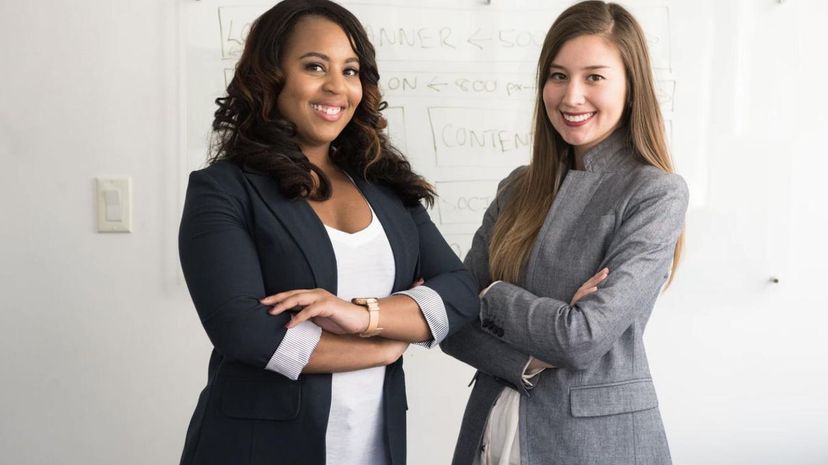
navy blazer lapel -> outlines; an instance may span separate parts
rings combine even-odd
[[[313,273],[317,287],[325,289],[333,294],[337,294],[337,267],[334,250],[323,224],[305,199],[289,200],[280,192],[276,181],[267,175],[245,170],[245,175],[264,202],[285,228],[302,251]]]
[[[402,214],[407,215],[407,210],[400,205],[395,205],[395,200],[377,186],[364,180],[360,176],[352,174],[352,178],[369,203],[381,222],[391,247],[395,261],[395,277],[393,292],[410,288],[414,278],[412,271],[416,263],[417,256],[412,259],[411,255],[405,252],[412,247],[408,244],[411,240],[403,228],[406,223],[400,216]]]

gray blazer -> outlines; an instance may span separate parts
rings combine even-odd
[[[522,394],[520,404],[520,445],[522,465],[670,465],[671,460],[642,339],[642,335],[656,299],[668,275],[677,238],[682,230],[689,195],[683,178],[644,164],[626,143],[622,133],[616,132],[585,156],[585,171],[569,171],[537,237],[520,284],[496,283],[481,300],[480,321],[474,322],[442,342],[443,351],[478,369],[476,383],[468,401],[453,460],[454,465],[470,465],[479,452],[488,415],[504,385],[514,388]],[[502,183],[477,232],[465,263],[482,288],[490,284],[487,249],[493,226],[510,190],[509,181],[520,167]],[[572,295],[590,277],[605,265],[611,271],[598,290],[570,306]],[[530,355],[557,366],[538,375],[529,391],[520,378]]]

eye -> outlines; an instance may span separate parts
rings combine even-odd
[[[355,76],[359,76],[359,69],[351,67],[345,69],[344,74],[347,76],[351,77]]]
[[[306,71],[315,72],[324,72],[325,70],[323,65],[319,63],[313,62],[309,63],[305,63],[304,68]]]
[[[588,76],[587,75],[587,80],[591,82],[597,82],[603,80],[605,80],[605,77],[602,76],[597,74],[592,74]]]
[[[562,81],[567,79],[566,75],[560,72],[550,72],[549,77],[548,75],[548,80],[558,81]]]

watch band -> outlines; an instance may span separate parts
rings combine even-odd
[[[369,323],[367,329],[358,335],[361,337],[371,337],[379,334],[384,329],[379,326],[379,317],[380,309],[378,299],[373,297],[369,297],[365,298],[353,298],[350,302],[365,307],[369,314]]]

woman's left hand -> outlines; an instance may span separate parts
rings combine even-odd
[[[323,329],[336,334],[356,334],[364,332],[368,328],[369,318],[367,310],[363,307],[343,300],[323,289],[299,289],[275,294],[260,300],[263,305],[274,306],[268,311],[273,316],[301,306],[301,310],[294,314],[286,326],[289,330],[305,320],[311,320]]]

